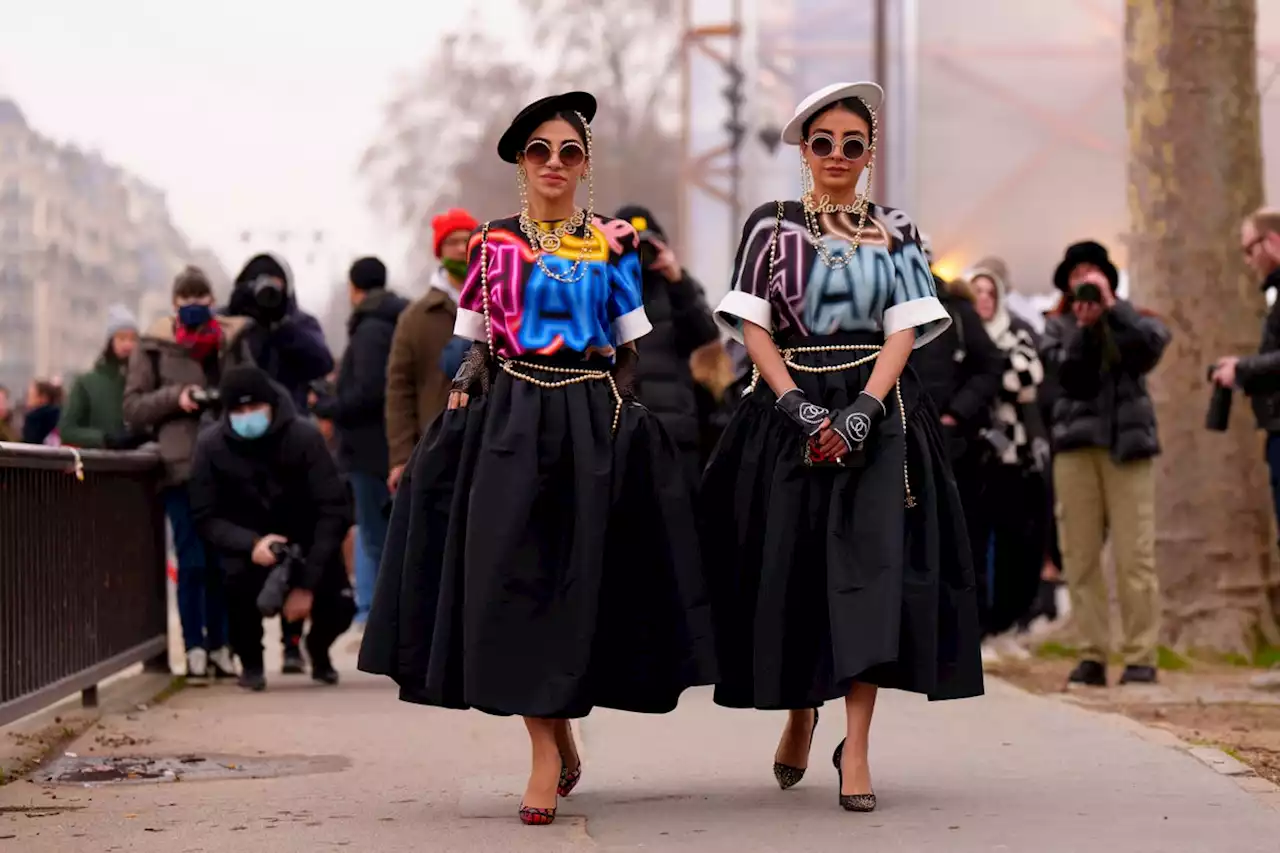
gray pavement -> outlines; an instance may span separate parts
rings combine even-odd
[[[707,691],[692,691],[675,714],[657,718],[598,711],[581,725],[585,775],[554,827],[523,828],[514,817],[528,757],[519,721],[400,704],[388,682],[354,674],[350,639],[341,641],[345,681],[333,690],[314,685],[306,678],[274,676],[267,694],[243,695],[233,685],[191,689],[152,709],[109,717],[66,750],[77,755],[200,756],[223,766],[227,780],[129,783],[86,788],[19,782],[0,788],[0,848],[32,853],[215,853],[277,853],[339,849],[397,851],[895,851],[1074,851],[1272,853],[1280,849],[1280,794],[1250,792],[1266,786],[1222,775],[1174,744],[1121,718],[1099,715],[1057,700],[1032,697],[998,682],[978,701],[932,704],[907,695],[884,693],[877,712],[872,760],[881,809],[867,816],[839,811],[830,754],[840,736],[840,707],[831,704],[818,731],[808,777],[790,792],[779,792],[769,772],[781,715],[718,709]],[[263,768],[285,776],[245,778]]]

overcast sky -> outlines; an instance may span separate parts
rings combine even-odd
[[[0,0],[0,89],[16,99],[35,128],[55,138],[98,149],[111,160],[167,190],[175,219],[195,242],[214,246],[230,268],[241,262],[240,232],[246,228],[324,230],[334,233],[336,258],[374,251],[397,261],[404,242],[370,210],[355,166],[379,125],[381,107],[393,92],[396,76],[417,69],[443,30],[455,22],[470,4],[398,0],[322,3],[305,0],[221,0],[216,4],[189,0]],[[309,280],[298,270],[304,302],[323,300],[321,277]]]

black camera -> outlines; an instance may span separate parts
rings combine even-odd
[[[1214,375],[1216,371],[1216,365],[1210,365],[1207,370],[1207,378],[1214,385],[1208,409],[1206,415],[1206,429],[1217,432],[1223,432],[1228,431],[1233,397],[1232,389],[1218,384],[1214,382]]]
[[[1101,288],[1097,284],[1091,283],[1083,283],[1074,292],[1074,299],[1079,302],[1094,303],[1103,303],[1103,296]]]
[[[217,406],[220,402],[220,393],[217,389],[205,388],[192,389],[190,396],[191,400],[197,405],[200,411],[204,411]]]
[[[292,587],[292,579],[294,571],[301,568],[304,563],[301,547],[293,544],[275,543],[269,547],[277,561],[276,565],[272,568],[256,601],[259,612],[265,617],[275,617],[282,611],[288,594]]]
[[[261,275],[249,283],[249,288],[258,307],[268,312],[277,311],[283,307],[285,300],[284,283],[277,277],[265,275]]]
[[[657,261],[659,254],[658,247],[652,242],[648,240],[642,240],[639,244],[639,256],[642,269],[648,269]]]

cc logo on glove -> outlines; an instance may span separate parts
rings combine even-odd
[[[846,419],[845,426],[846,431],[854,441],[861,443],[865,441],[869,435],[871,427],[871,420],[869,416],[862,412],[853,412],[848,415]]]
[[[820,424],[825,420],[828,414],[828,410],[822,407],[809,402],[805,402],[800,405],[798,413],[800,418],[807,423]]]

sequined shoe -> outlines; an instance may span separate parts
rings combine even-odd
[[[842,738],[833,755],[833,763],[838,773],[838,799],[840,807],[847,811],[853,812],[868,813],[876,809],[877,801],[875,793],[846,795],[842,793],[843,788],[842,777],[842,758],[845,742]]]
[[[556,808],[537,808],[527,807],[522,804],[519,810],[519,816],[522,823],[529,826],[551,825],[554,821],[556,816]]]
[[[582,776],[582,766],[580,760],[578,767],[570,771],[567,766],[562,764],[557,790],[558,797],[568,797],[576,787]]]
[[[786,790],[799,783],[804,777],[806,769],[796,767],[775,761],[773,765],[773,772],[781,790]],[[819,710],[815,707],[813,725],[811,731],[809,744],[811,749],[814,732],[818,724]]]

